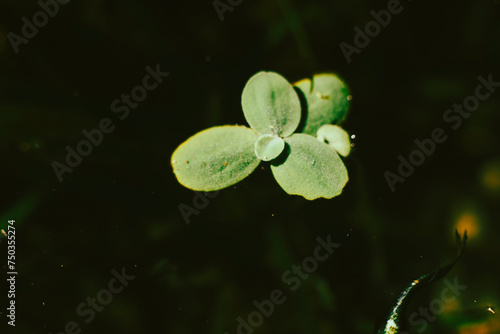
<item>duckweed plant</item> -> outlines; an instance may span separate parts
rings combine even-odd
[[[259,72],[250,78],[243,90],[241,101],[244,116],[250,127],[234,125],[217,126],[202,131],[189,138],[174,151],[171,162],[175,175],[180,183],[188,188],[199,191],[216,191],[235,184],[251,174],[262,161],[270,163],[272,172],[279,185],[289,194],[302,196],[310,201],[319,198],[332,198],[340,194],[348,180],[347,170],[340,156],[348,157],[351,147],[348,133],[339,126],[348,113],[350,96],[345,84],[336,75],[326,73],[313,76],[312,80],[304,79],[292,85],[279,74],[272,72]],[[400,334],[409,333],[410,327],[406,312],[411,299],[421,289],[445,276],[455,265],[465,250],[467,235],[466,230],[462,239],[457,230],[455,234],[457,243],[458,253],[454,260],[432,272],[411,281],[400,294],[376,332],[380,334]]]
[[[235,125],[215,126],[196,133],[179,146],[172,155],[171,164],[178,181],[187,188],[197,191],[216,191],[233,185],[250,175],[262,161],[270,163],[271,170],[275,179],[285,192],[292,195],[299,195],[309,200],[320,198],[332,198],[340,194],[348,180],[347,170],[339,155],[345,157],[349,155],[351,147],[349,135],[340,125],[347,115],[351,98],[344,82],[335,75],[328,73],[314,75],[311,79],[305,79],[292,84],[279,74],[274,72],[259,72],[248,80],[242,92],[241,103],[244,116],[250,127]]]

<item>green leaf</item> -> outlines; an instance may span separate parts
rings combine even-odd
[[[256,156],[260,159],[264,161],[269,161],[274,159],[279,156],[282,152],[285,146],[283,139],[277,136],[273,135],[261,135],[255,143],[255,150]]]
[[[331,198],[340,194],[348,179],[347,171],[342,161],[336,152],[326,145],[310,135],[302,134],[295,134],[285,139],[287,146],[284,153],[284,161],[280,164],[276,163],[271,166],[272,171],[275,178],[281,187],[288,193],[302,196],[309,200],[311,200],[322,197],[327,198]]]
[[[259,72],[250,78],[246,84],[242,94],[242,107],[245,118],[251,127],[260,134],[272,134],[284,137],[291,135],[296,129],[300,121],[301,113],[301,108],[299,99],[291,84],[279,74],[272,72]]]
[[[312,84],[310,79],[304,79],[294,84],[304,95],[306,101],[307,109],[305,113],[306,117],[303,129],[299,132],[315,135],[320,126],[324,124],[336,123],[338,124],[342,122],[346,116],[349,108],[349,102],[351,98],[348,89],[342,80],[339,79],[336,75],[327,73],[315,75],[314,74]]]
[[[219,190],[239,182],[250,174],[258,165],[260,161],[255,155],[254,148],[258,135],[255,131],[243,126],[228,126],[213,127],[199,132],[180,145],[174,152],[171,159],[173,170],[179,182],[186,187],[198,191],[212,191]]]
[[[351,149],[351,145],[349,135],[344,129],[337,125],[325,124],[318,129],[317,134],[317,139],[320,141],[325,143],[341,155],[345,157],[349,155]]]

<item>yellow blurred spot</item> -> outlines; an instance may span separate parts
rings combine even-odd
[[[493,314],[495,314],[495,311],[490,307],[488,307],[487,310]]]
[[[4,229],[1,229],[1,233],[5,236],[7,236],[7,235]]]
[[[347,98],[348,101],[351,101],[352,99],[352,95],[348,95]]]
[[[471,212],[465,212],[461,214],[460,214],[456,222],[455,226],[458,231],[462,236],[465,230],[467,230],[467,234],[469,238],[472,238],[478,235],[479,231],[479,220],[476,214],[475,214]]]

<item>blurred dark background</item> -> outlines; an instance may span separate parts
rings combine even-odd
[[[7,326],[6,266],[7,241],[0,242],[2,264],[1,333],[62,333],[70,320],[76,322],[81,333],[237,333],[238,317],[245,319],[256,309],[252,302],[267,299],[275,288],[283,291],[286,298],[262,324],[244,333],[371,333],[403,286],[455,257],[454,229],[469,230],[468,251],[446,279],[468,286],[453,302],[445,303],[436,319],[412,328],[412,333],[500,333],[498,314],[500,270],[498,264],[500,177],[500,89],[491,94],[455,131],[442,119],[445,111],[474,93],[480,75],[500,82],[500,1],[401,1],[402,10],[348,64],[339,46],[342,41],[354,45],[355,27],[362,29],[373,18],[369,11],[386,9],[389,1],[243,1],[219,16],[211,1],[74,0],[59,6],[59,12],[25,42],[12,46],[13,33],[22,37],[23,17],[32,22],[41,5],[36,1],[2,0],[0,7],[0,70],[1,228],[6,229],[8,219],[16,219],[16,327]],[[186,223],[178,205],[193,206],[194,193],[177,182],[170,166],[170,157],[177,146],[197,131],[220,124],[246,124],[240,105],[241,92],[247,80],[259,70],[274,70],[293,82],[320,72],[336,72],[349,85],[353,98],[350,112],[342,127],[355,136],[353,153],[345,160],[351,179],[339,198],[310,201],[286,194],[276,183],[266,163],[248,178],[221,192]],[[416,147],[414,140],[429,138],[435,128],[443,128],[448,138],[392,193],[383,174],[387,171],[397,173],[399,154],[407,158]],[[51,164],[65,161],[67,144],[74,148],[84,138],[81,131],[95,129],[103,118],[111,119],[116,128],[59,183]],[[281,279],[283,273],[313,254],[318,237],[328,237],[342,245],[292,292]],[[121,121],[110,104],[142,83],[147,66],[157,67],[171,74]],[[136,277],[90,322],[76,312],[77,306],[107,288],[114,270]],[[412,303],[410,314],[438,299],[446,285],[443,279],[422,292]]]

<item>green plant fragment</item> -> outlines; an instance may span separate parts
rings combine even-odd
[[[350,99],[349,90],[342,80],[333,74],[325,73],[312,76],[312,83],[310,79],[305,79],[295,83],[294,85],[301,90],[305,97],[307,108],[305,115],[304,127],[299,132],[315,135],[320,126],[324,124],[329,124],[333,123],[340,124],[345,118],[349,109]]]
[[[255,145],[258,135],[254,130],[243,126],[232,126],[228,125],[213,127],[202,131],[192,136],[178,147],[174,152],[171,159],[171,163],[178,182],[188,188],[198,191],[213,191],[223,189],[244,179],[257,167],[260,161],[255,154]]]
[[[259,72],[250,78],[244,88],[241,101],[243,111],[245,118],[250,126],[260,134],[271,134],[283,137],[291,135],[296,129],[300,121],[301,113],[301,108],[299,99],[297,94],[290,83],[280,75],[274,72]]]
[[[348,156],[351,150],[351,144],[349,134],[343,129],[337,125],[325,124],[318,129],[317,134],[317,139],[320,141],[325,143],[341,155],[345,157]]]
[[[272,172],[279,185],[289,194],[293,194],[302,196],[309,200],[313,200],[321,197],[329,199],[340,194],[348,179],[347,171],[342,161],[337,153],[325,144],[319,141],[314,137],[304,134],[295,134],[285,139],[287,146],[283,154],[287,155],[282,162],[271,165]]]
[[[255,143],[255,150],[256,156],[260,159],[264,161],[269,161],[274,159],[280,155],[285,147],[285,143],[283,139],[277,136],[273,135],[261,135]]]

